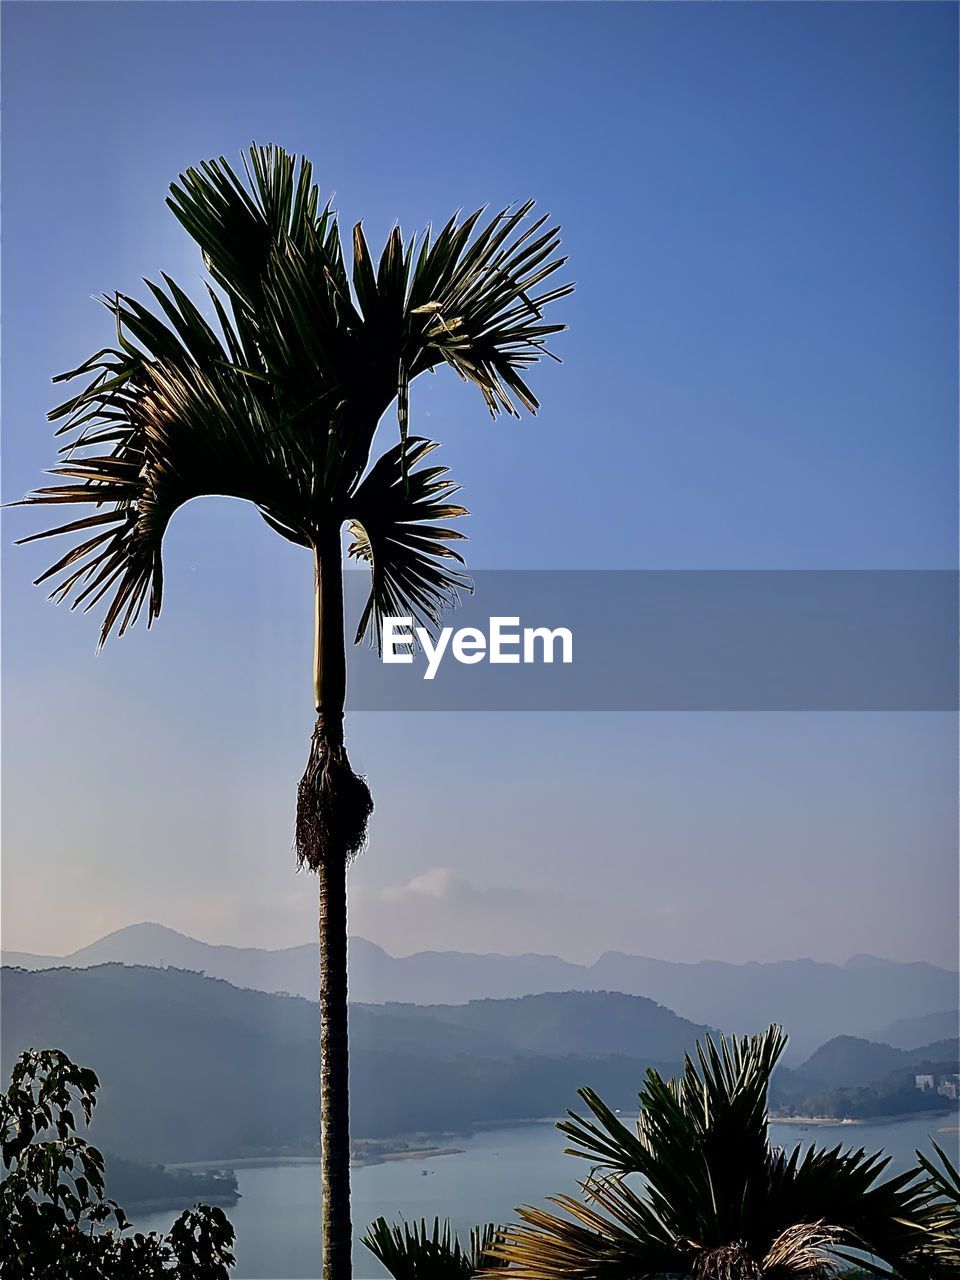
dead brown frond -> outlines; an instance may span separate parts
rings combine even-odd
[[[758,1261],[751,1256],[744,1242],[735,1242],[719,1247],[703,1251],[694,1264],[692,1274],[696,1280],[764,1280],[765,1273]]]
[[[831,1253],[844,1239],[844,1232],[821,1221],[811,1223],[798,1223],[786,1229],[772,1244],[763,1262],[763,1275],[771,1280],[791,1280],[795,1277],[805,1280],[825,1280],[838,1272],[838,1265]]]

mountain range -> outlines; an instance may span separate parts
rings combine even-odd
[[[97,1141],[123,1157],[160,1162],[225,1159],[247,1155],[315,1152],[318,1127],[318,1006],[314,1001],[239,988],[185,969],[105,964],[84,968],[2,969],[0,1068],[6,1075],[19,1052],[28,1047],[58,1047],[99,1074],[103,1090],[96,1123]],[[588,1081],[620,1105],[632,1104],[648,1064],[672,1071],[708,1028],[688,1022],[650,1000],[618,993],[566,993],[438,1008],[407,1005],[351,1006],[351,1114],[356,1138],[381,1138],[425,1132],[466,1132],[475,1123],[557,1115],[576,1102],[576,1089]]]
[[[303,998],[258,992],[184,969],[113,964],[77,968],[3,969],[0,975],[0,1068],[5,1074],[24,1047],[57,1047],[98,1072],[103,1087],[96,1122],[96,1141],[123,1158],[165,1162],[316,1153],[319,1006]],[[357,1139],[404,1140],[414,1134],[465,1133],[475,1124],[557,1116],[577,1103],[576,1088],[589,1083],[614,1107],[632,1110],[647,1066],[676,1075],[685,1055],[709,1030],[644,997],[608,992],[567,992],[473,1001],[461,1005],[351,1004],[351,1114]],[[915,1064],[938,1062],[942,1071],[957,1069],[957,1040],[905,1050],[843,1036],[820,1047],[804,1064],[777,1071],[771,1102],[808,1114],[807,1099],[840,1085],[868,1085]],[[911,1076],[907,1104],[947,1106],[941,1098],[913,1095]],[[858,1095],[850,1100],[862,1109],[871,1102]],[[840,1096],[831,1105],[848,1106]]]
[[[463,1004],[478,998],[513,998],[548,992],[604,990],[646,996],[691,1021],[727,1030],[754,1031],[775,1021],[785,1026],[791,1037],[791,1061],[797,1062],[833,1036],[850,1035],[915,1044],[954,1035],[958,1017],[958,974],[926,963],[903,963],[860,954],[839,965],[804,959],[766,963],[734,964],[716,961],[679,963],[614,952],[604,953],[593,965],[578,965],[554,956],[532,954],[512,956],[427,951],[396,958],[364,938],[353,937],[350,944],[350,997],[361,1003]],[[152,922],[122,928],[64,957],[6,952],[2,963],[30,969],[115,963],[192,969],[253,990],[315,998],[319,955],[315,943],[277,950],[211,945]]]

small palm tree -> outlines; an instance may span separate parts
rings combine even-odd
[[[315,728],[296,806],[297,861],[319,875],[321,982],[321,1099],[324,1275],[339,1280],[350,1274],[346,868],[365,843],[372,802],[366,782],[350,768],[343,731],[346,678],[341,535],[346,523],[352,536],[349,553],[370,566],[373,584],[355,636],[379,642],[383,616],[402,613],[430,626],[466,583],[453,542],[463,536],[442,522],[465,514],[444,467],[423,465],[434,443],[408,434],[410,382],[443,364],[480,389],[492,416],[539,408],[523,376],[562,325],[544,323],[543,309],[573,286],[538,289],[562,264],[556,230],[524,204],[483,221],[483,210],[407,241],[395,227],[375,264],[360,225],[354,228],[352,274],[348,273],[335,212],[321,205],[310,164],[274,147],[254,147],[244,162],[246,182],[222,159],[187,171],[172,188],[167,204],[200,247],[210,276],[211,323],[170,277],[148,285],[159,311],[119,294],[102,299],[116,320],[116,342],[57,380],[87,377],[85,388],[50,414],[67,440],[54,473],[66,482],[34,491],[27,504],[93,507],[92,513],[32,536],[75,535],[74,545],[37,581],[54,580],[53,599],[86,609],[106,601],[100,640],[131,627],[146,606],[148,626],[160,612],[163,586],[162,539],[175,511],[194,497],[220,494],[252,502],[272,529],[312,553],[315,569]],[[377,424],[396,400],[400,441],[370,464]]]
[[[938,1222],[934,1193],[915,1170],[880,1181],[889,1159],[859,1150],[796,1148],[790,1153],[771,1147],[768,1137],[767,1093],[770,1076],[787,1042],[777,1026],[759,1036],[698,1044],[696,1063],[688,1057],[681,1078],[665,1081],[656,1070],[647,1071],[635,1133],[626,1127],[591,1089],[579,1091],[594,1120],[574,1115],[558,1126],[574,1144],[568,1152],[590,1160],[594,1168],[580,1185],[586,1199],[563,1195],[552,1201],[564,1214],[529,1206],[519,1211],[523,1224],[505,1228],[495,1251],[518,1280],[633,1280],[665,1276],[707,1280],[817,1280],[835,1273],[839,1259],[854,1263],[853,1251],[875,1255],[893,1266],[929,1245]],[[631,1186],[631,1175],[639,1175],[644,1184]]]
[[[492,1251],[501,1230],[493,1224],[472,1228],[468,1246],[463,1246],[447,1221],[442,1224],[436,1217],[431,1230],[425,1219],[413,1224],[402,1223],[391,1225],[383,1216],[370,1225],[362,1241],[395,1280],[471,1280],[480,1273],[505,1266]]]

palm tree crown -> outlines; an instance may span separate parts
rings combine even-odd
[[[149,625],[160,612],[163,588],[162,539],[176,509],[204,494],[230,496],[253,502],[271,527],[300,545],[315,547],[345,522],[352,523],[351,553],[372,565],[372,591],[359,628],[376,642],[382,615],[400,610],[430,623],[463,582],[451,543],[462,536],[439,522],[465,514],[442,467],[419,466],[434,445],[408,435],[409,383],[444,362],[480,389],[492,415],[539,407],[522,374],[562,325],[544,323],[543,308],[573,287],[537,288],[562,265],[557,232],[526,203],[484,220],[482,210],[406,241],[394,227],[375,266],[359,223],[354,229],[352,274],[348,274],[337,218],[329,205],[321,206],[310,164],[274,147],[253,147],[244,162],[246,183],[221,159],[187,171],[171,189],[168,205],[201,248],[208,273],[212,324],[170,277],[149,285],[157,311],[121,294],[102,298],[116,320],[117,341],[57,380],[90,377],[85,388],[50,414],[67,440],[54,473],[66,482],[36,490],[25,503],[92,505],[94,513],[31,536],[78,535],[76,543],[38,581],[54,579],[53,598],[89,609],[108,597],[100,641],[134,624],[146,604]],[[368,470],[376,426],[396,398],[401,441]]]
[[[504,1228],[496,1251],[518,1280],[635,1280],[664,1276],[711,1280],[819,1280],[835,1273],[837,1260],[855,1261],[853,1251],[868,1252],[898,1268],[941,1241],[943,1212],[936,1189],[915,1170],[882,1179],[890,1158],[862,1151],[798,1146],[790,1153],[769,1144],[767,1098],[770,1077],[787,1041],[775,1025],[760,1036],[713,1040],[708,1037],[678,1079],[666,1080],[652,1068],[639,1095],[640,1111],[635,1132],[625,1126],[591,1089],[579,1091],[593,1118],[574,1115],[558,1126],[574,1144],[568,1151],[591,1161],[591,1175],[580,1184],[586,1199],[563,1195],[553,1201],[563,1214],[531,1206],[520,1210],[523,1225]]]

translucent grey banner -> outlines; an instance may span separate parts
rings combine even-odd
[[[348,710],[411,711],[950,711],[958,708],[958,573],[951,571],[526,571],[481,571],[472,575],[474,591],[441,618],[446,634],[409,656],[406,624],[394,622],[385,661],[364,644],[349,655]],[[347,574],[347,627],[355,626],[370,586],[366,573]]]

